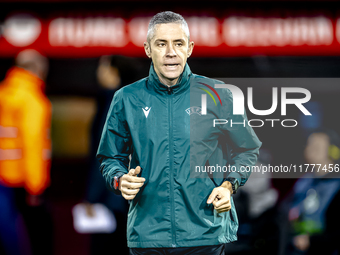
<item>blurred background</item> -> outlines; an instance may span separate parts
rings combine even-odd
[[[0,158],[0,222],[0,254],[48,254],[59,255],[78,254],[87,255],[108,252],[115,254],[127,254],[125,232],[127,202],[107,191],[98,171],[98,163],[94,157],[107,111],[113,95],[116,90],[148,75],[150,61],[145,55],[143,47],[149,20],[158,12],[168,10],[180,13],[187,21],[195,48],[188,62],[193,73],[215,78],[313,78],[318,82],[299,85],[299,80],[289,86],[304,87],[311,92],[312,98],[305,106],[313,115],[307,117],[296,107],[288,107],[286,119],[296,119],[299,124],[293,128],[266,125],[254,130],[263,143],[259,164],[284,165],[310,163],[337,164],[340,156],[339,143],[340,122],[338,118],[340,87],[336,78],[340,78],[340,3],[336,1],[194,1],[188,0],[176,1],[52,0],[0,0],[0,81]],[[324,254],[339,254],[337,241],[339,221],[334,215],[339,197],[339,179],[312,176],[311,180],[323,180],[304,183],[308,178],[273,178],[270,174],[252,179],[235,197],[240,224],[238,243],[227,245],[227,254],[247,254],[252,251],[267,254],[312,254],[320,251]],[[30,151],[32,147],[23,148],[25,137],[39,137],[31,143],[39,145],[45,156],[33,166],[22,167],[24,160],[31,161],[29,153],[9,154],[21,150]],[[272,102],[272,87],[260,84],[254,88],[254,106],[258,109],[269,109]],[[18,175],[8,174],[9,161],[22,160],[18,164]],[[41,181],[27,180],[32,168],[41,170],[33,173]],[[279,109],[268,117],[282,120]],[[249,111],[248,119],[260,119]],[[28,123],[16,121],[27,115]],[[26,90],[28,85],[36,88],[34,92]],[[37,128],[34,134],[22,131]],[[246,87],[240,86],[246,96]],[[13,138],[17,139],[17,145],[11,142]],[[36,127],[29,126],[34,122]]]

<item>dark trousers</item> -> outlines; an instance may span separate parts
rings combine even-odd
[[[0,185],[0,245],[2,249],[0,249],[0,254],[4,253],[10,255],[18,255],[23,254],[20,248],[22,247],[24,241],[28,241],[28,237],[25,234],[25,227],[22,219],[18,209],[16,205],[15,200],[14,188],[11,188]]]
[[[177,254],[190,255],[223,255],[224,253],[224,244],[220,244],[222,245],[202,246],[190,247],[168,248],[130,248],[130,255],[173,255]]]

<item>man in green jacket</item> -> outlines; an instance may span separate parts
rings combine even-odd
[[[109,111],[97,155],[101,163],[101,171],[108,186],[117,193],[121,193],[124,198],[131,201],[128,215],[127,236],[130,254],[197,254],[212,255],[223,254],[225,243],[237,240],[238,221],[231,193],[235,193],[238,187],[244,185],[251,173],[244,168],[254,165],[257,159],[261,143],[250,126],[246,125],[247,119],[245,115],[233,115],[233,98],[231,92],[225,88],[214,90],[214,86],[223,82],[193,74],[186,62],[193,50],[194,44],[190,39],[188,25],[181,15],[171,12],[161,12],[154,16],[150,22],[147,37],[144,47],[147,56],[152,59],[149,76],[123,88],[116,92]],[[208,88],[215,92],[221,103],[217,105],[215,99],[206,100],[206,113],[202,112],[203,105],[201,101],[202,96]],[[224,119],[216,126],[216,119]]]

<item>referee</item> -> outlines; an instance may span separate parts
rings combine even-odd
[[[227,89],[216,89],[221,105],[215,105],[212,100],[207,100],[207,115],[200,112],[202,87],[211,88],[222,82],[192,73],[187,63],[187,58],[193,53],[194,43],[190,39],[188,25],[181,15],[168,11],[156,14],[151,20],[148,27],[147,40],[144,44],[146,54],[152,61],[148,77],[144,78],[117,91],[114,96],[103,131],[97,155],[101,163],[100,169],[107,184],[112,190],[131,201],[128,216],[127,233],[128,245],[131,255],[144,254],[193,254],[216,255],[224,253],[224,244],[237,240],[238,220],[231,195],[248,180],[249,173],[241,171],[242,167],[251,166],[256,162],[261,144],[251,127],[244,125],[232,125],[228,124],[213,126],[213,119],[232,119],[234,123],[247,123],[246,115],[232,115],[233,99],[231,92]],[[205,173],[195,173],[195,166],[203,166],[208,164],[213,165],[220,164],[232,166],[233,171],[219,179]]]

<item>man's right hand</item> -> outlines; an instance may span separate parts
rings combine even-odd
[[[124,175],[120,178],[119,185],[119,190],[121,191],[122,195],[126,200],[130,200],[134,199],[136,195],[144,184],[145,180],[145,178],[141,177],[137,177],[137,176],[140,172],[141,169],[139,165],[134,169],[130,169],[129,173]]]

